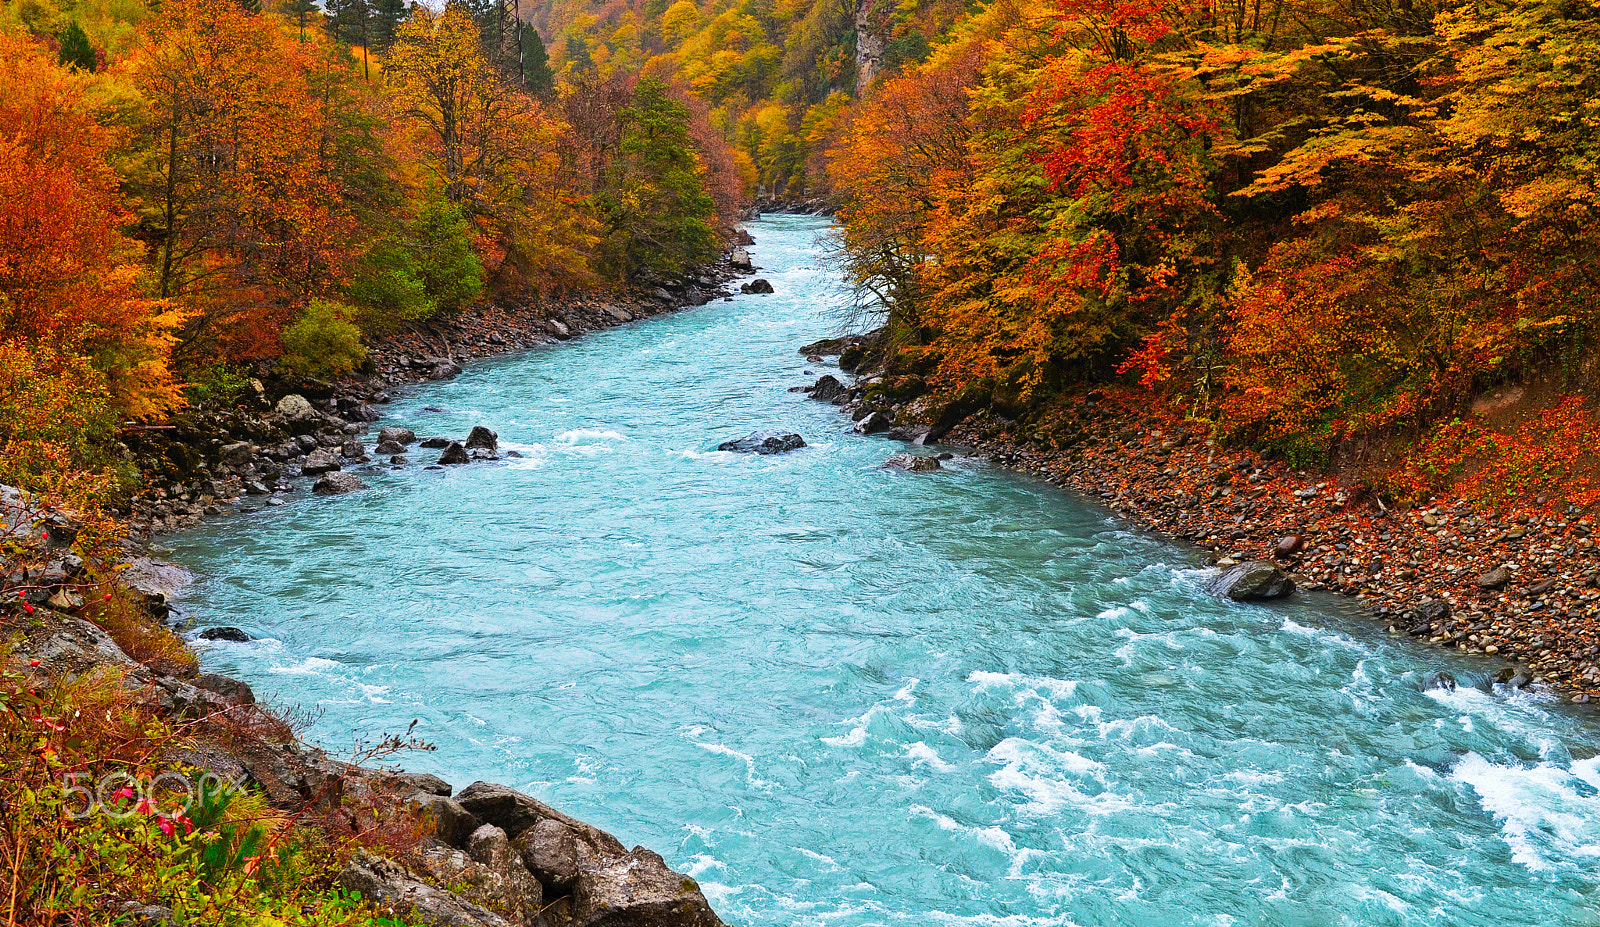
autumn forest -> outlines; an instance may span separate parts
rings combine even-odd
[[[1577,469],[1592,414],[1573,386],[1583,375],[1596,309],[1596,128],[1600,115],[1600,9],[1587,2],[1154,4],[1136,0],[860,3],[745,0],[402,6],[398,0],[274,3],[227,0],[10,0],[0,9],[5,216],[0,221],[4,480],[85,497],[127,488],[109,453],[118,424],[159,419],[260,373],[333,378],[362,364],[363,339],[486,300],[623,286],[714,258],[750,196],[826,198],[843,222],[839,258],[865,312],[881,317],[900,379],[1046,423],[1052,400],[1085,383],[1122,382],[1213,423],[1219,434],[1320,466],[1352,447],[1405,448],[1385,477],[1397,491],[1421,491],[1485,454],[1503,462],[1479,478],[1487,495]],[[1497,431],[1458,413],[1484,387],[1532,379],[1544,384],[1549,416]]]

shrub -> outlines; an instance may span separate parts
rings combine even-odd
[[[369,329],[388,327],[396,322],[425,320],[433,315],[439,306],[430,296],[420,261],[413,255],[414,246],[403,238],[385,238],[376,244],[356,267],[351,282],[346,288],[346,296],[359,306],[367,310],[363,317]]]
[[[190,374],[184,391],[191,401],[198,403],[228,404],[238,399],[249,386],[250,376],[247,368],[223,363],[217,363]]]
[[[344,304],[326,300],[312,300],[298,319],[283,334],[284,353],[278,360],[278,370],[288,376],[322,378],[334,377],[353,372],[366,360],[367,352],[361,342],[360,331],[351,320],[354,311]]]

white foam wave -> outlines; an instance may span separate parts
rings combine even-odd
[[[756,773],[756,763],[752,756],[721,744],[698,742],[697,746],[715,754],[728,756],[742,761],[746,768],[746,783],[752,787],[760,789],[771,789],[775,783],[760,778]]]
[[[1067,699],[1074,695],[1079,684],[1079,680],[1069,680],[1013,673],[1001,673],[986,671],[973,671],[967,678],[967,682],[975,684],[974,692],[984,692],[991,688],[1004,686],[1015,689],[1030,690],[1036,695],[1040,689],[1048,691],[1052,697]]]
[[[598,429],[580,428],[563,432],[555,436],[553,440],[571,446],[598,443],[617,440],[626,440],[625,436],[618,432],[606,429]]]
[[[924,742],[919,742],[909,745],[906,749],[907,754],[912,760],[914,765],[923,765],[937,772],[950,772],[956,770],[956,766],[943,760],[934,749],[930,747]]]
[[[1106,815],[1134,809],[1135,805],[1107,788],[1104,764],[1069,750],[1061,750],[1013,737],[1002,741],[989,751],[988,757],[1004,765],[988,777],[991,784],[1001,790],[1021,793],[1028,801],[1019,810],[1026,814],[1051,815],[1068,808],[1095,815]]]
[[[276,665],[269,667],[268,672],[283,675],[326,675],[328,671],[342,666],[336,661],[324,658],[309,657],[299,663],[290,665]]]
[[[1475,752],[1468,752],[1450,772],[1449,779],[1471,786],[1484,810],[1493,816],[1501,828],[1501,836],[1512,852],[1513,860],[1533,871],[1573,867],[1583,861],[1592,866],[1600,855],[1600,757],[1571,764],[1569,769],[1549,762],[1529,766],[1494,763]]]

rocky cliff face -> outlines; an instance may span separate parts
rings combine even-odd
[[[877,0],[857,0],[855,17],[857,78],[855,91],[858,98],[864,95],[881,72],[882,61],[888,42],[890,28],[883,4]]]

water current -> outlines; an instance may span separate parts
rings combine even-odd
[[[787,390],[829,370],[795,349],[836,329],[840,294],[819,257],[820,220],[782,216],[753,223],[754,255],[777,294],[738,297],[512,357],[472,364],[458,380],[411,388],[385,409],[386,423],[455,438],[484,423],[521,459],[426,471],[427,451],[404,469],[361,471],[370,490],[223,518],[172,540],[173,557],[200,575],[185,604],[203,623],[241,625],[258,641],[201,645],[207,669],[238,675],[277,701],[321,713],[308,735],[335,750],[409,725],[440,749],[401,758],[410,769],[507,783],[662,855],[699,880],[722,918],[738,925],[1577,925],[1600,921],[1600,725],[1546,697],[1481,691],[1466,683],[1492,666],[1394,639],[1338,601],[1305,595],[1272,607],[1227,604],[1203,594],[1204,560],[1047,484],[965,458],[931,474],[881,471],[897,443],[854,435],[838,410]],[[799,431],[809,447],[771,458],[714,452],[715,444],[761,427]],[[1439,668],[1463,678],[1457,692],[1421,691],[1420,679]]]

